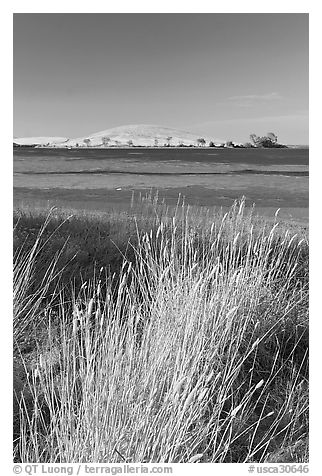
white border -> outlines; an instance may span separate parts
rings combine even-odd
[[[310,308],[311,336],[311,346],[310,419],[311,423],[310,442],[310,475],[321,475],[322,469],[318,470],[321,452],[320,446],[321,420],[321,378],[320,369],[322,329],[321,324],[321,291],[320,278],[322,267],[321,259],[322,221],[320,207],[322,203],[320,194],[322,174],[322,154],[320,150],[321,132],[321,121],[313,120],[321,115],[320,98],[319,92],[322,84],[320,62],[321,64],[320,35],[322,20],[318,2],[282,1],[259,2],[251,1],[231,1],[218,4],[208,1],[199,1],[193,4],[165,0],[158,3],[145,1],[141,2],[119,1],[113,5],[104,1],[92,1],[87,3],[71,2],[57,0],[53,2],[32,1],[34,2],[18,1],[8,2],[2,8],[1,40],[2,84],[2,144],[2,148],[1,199],[2,255],[1,263],[2,269],[0,286],[2,301],[2,336],[0,361],[3,390],[1,394],[2,425],[1,460],[6,465],[1,474],[12,474],[12,446],[11,431],[12,351],[12,303],[11,299],[12,285],[12,122],[12,13],[123,13],[233,13],[310,13],[310,192],[311,290]],[[197,471],[206,474],[247,474],[247,465],[200,465],[196,467],[185,465],[176,466],[173,474],[193,474]]]

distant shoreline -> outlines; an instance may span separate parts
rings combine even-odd
[[[13,145],[13,149],[35,149],[58,150],[131,150],[136,149],[147,150],[169,150],[167,149],[176,150],[184,149],[205,150],[218,150],[233,149],[262,150],[281,149],[278,147],[265,148],[263,147],[245,147],[241,146],[227,147],[214,146],[214,147],[181,146],[159,147],[148,146],[116,147],[50,147],[34,145],[18,145],[20,146]],[[309,149],[309,145],[288,145],[282,148],[295,149]]]

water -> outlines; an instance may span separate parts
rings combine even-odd
[[[230,206],[235,199],[245,195],[248,205],[255,203],[258,210],[265,214],[271,214],[278,208],[291,220],[308,221],[308,203],[309,181],[308,173],[309,157],[309,149],[185,149],[152,149],[137,148],[133,149],[83,149],[79,150],[47,149],[14,149],[14,205],[34,203],[65,206],[71,208],[103,210],[114,204],[129,203],[132,191],[144,193],[151,189],[159,190],[159,194],[170,204],[176,203],[179,193],[184,196],[187,203],[200,206]]]

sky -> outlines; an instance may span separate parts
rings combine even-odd
[[[177,128],[222,140],[247,141],[251,133],[263,135],[270,131],[276,133],[280,142],[288,144],[308,144],[309,16],[303,13],[199,14],[29,14],[15,13],[13,23],[14,137],[47,136],[79,137],[124,124],[151,124]]]

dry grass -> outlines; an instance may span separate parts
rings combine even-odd
[[[195,462],[308,461],[308,337],[307,240],[280,230],[276,223],[257,229],[251,215],[245,213],[244,202],[240,201],[227,213],[210,220],[196,220],[186,208],[177,209],[175,214],[158,214],[157,204],[150,204],[156,213],[146,229],[136,224],[136,238],[129,246],[131,259],[125,258],[117,277],[102,270],[85,282],[66,300],[64,292],[55,287],[55,306],[51,306],[53,293],[42,309],[48,282],[56,283],[55,275],[58,259],[54,258],[48,275],[30,297],[29,290],[43,230],[29,252],[18,254],[16,259],[15,332],[17,346],[16,357],[25,389],[17,388],[20,406],[14,444],[16,461],[30,462]],[[28,354],[19,343],[31,322],[41,322],[41,338]]]

